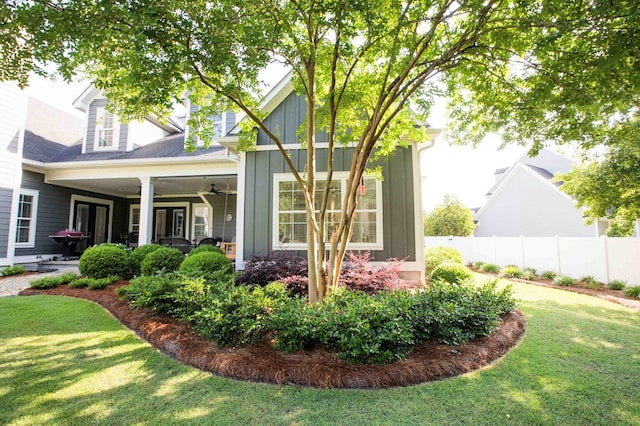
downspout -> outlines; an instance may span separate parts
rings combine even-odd
[[[22,179],[22,167],[24,140],[26,127],[29,92],[29,87],[21,90],[22,96],[22,103],[21,108],[22,114],[20,127],[19,127],[15,169],[14,170],[14,176],[11,208],[8,234],[7,249],[7,259],[10,266],[14,265],[15,258],[17,226],[20,194]]]

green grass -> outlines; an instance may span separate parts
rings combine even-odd
[[[529,326],[524,340],[497,365],[457,378],[410,387],[385,390],[324,390],[243,382],[217,377],[183,365],[155,350],[120,325],[99,307],[86,301],[52,296],[0,297],[0,424],[19,425],[52,424],[136,424],[147,425],[164,424],[367,425],[461,424],[488,425],[545,425],[640,424],[640,314],[618,305],[595,298],[548,288],[516,283],[514,287]]]

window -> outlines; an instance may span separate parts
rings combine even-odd
[[[211,220],[210,215],[210,209],[206,205],[202,204],[198,204],[193,206],[193,221],[192,219],[193,227],[192,238],[198,242],[202,239],[206,238],[211,236],[210,227]]]
[[[117,149],[118,147],[119,128],[116,117],[103,107],[98,107],[96,114],[95,143],[94,145],[95,149]]]
[[[17,220],[16,247],[34,247],[35,243],[35,233],[38,198],[38,192],[30,190],[23,189],[20,191]]]
[[[275,211],[274,238],[274,249],[289,248],[306,248],[307,238],[307,219],[303,194],[293,176],[289,174],[279,174],[274,176],[274,207]],[[381,182],[371,177],[365,177],[358,195],[357,206],[353,219],[352,232],[349,247],[356,249],[382,249],[382,211]],[[344,173],[334,173],[327,209],[327,235],[331,235],[339,221],[343,200],[346,194],[348,174]],[[326,187],[326,182],[321,179],[323,175],[319,175],[316,191],[316,214],[319,210]]]

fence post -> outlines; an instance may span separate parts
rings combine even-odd
[[[601,236],[602,244],[602,249],[601,253],[602,259],[602,264],[604,271],[605,284],[609,283],[610,279],[609,274],[609,269],[608,246],[608,242],[607,235],[603,235]]]
[[[556,235],[555,237],[556,243],[556,247],[557,271],[558,275],[562,275],[561,265],[560,246],[560,236]]]

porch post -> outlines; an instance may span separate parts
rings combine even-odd
[[[139,246],[151,243],[152,239],[153,215],[153,200],[155,177],[140,177],[141,186],[140,209],[139,238],[138,243]]]

